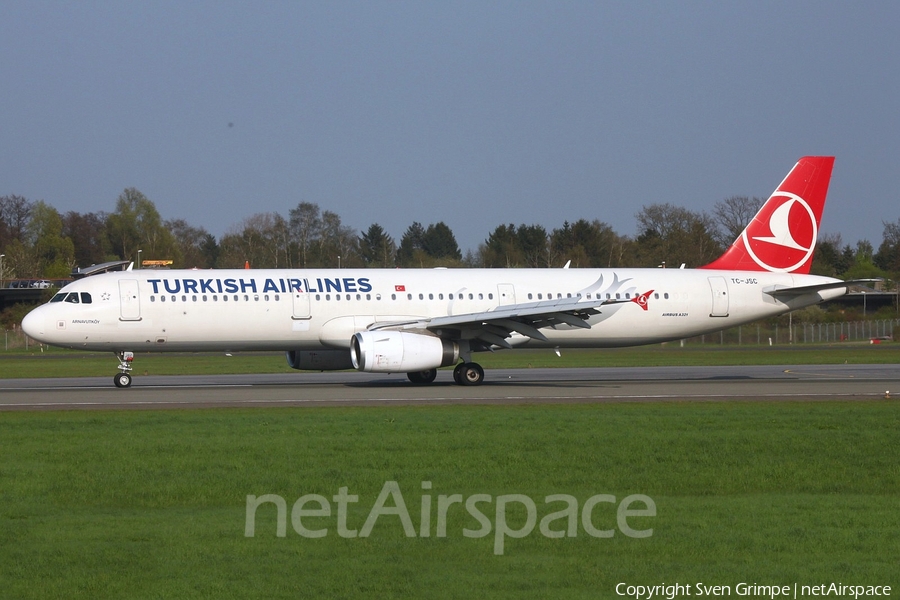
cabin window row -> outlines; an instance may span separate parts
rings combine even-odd
[[[615,299],[618,300],[623,298],[627,300],[634,298],[638,298],[640,295],[636,293],[632,295],[631,293],[614,293],[616,294],[606,293],[604,299],[609,300]],[[541,300],[545,299],[543,293],[536,293],[536,299]],[[554,299],[554,293],[546,293],[546,300]],[[535,299],[535,293],[528,293],[527,297],[530,301]],[[556,292],[555,299],[562,299],[564,294]],[[584,297],[588,300],[592,299],[592,293],[587,293]],[[573,297],[573,293],[567,293],[565,297],[569,299]],[[660,293],[654,293],[654,299],[660,299]],[[669,293],[663,293],[664,299],[669,299]],[[596,299],[603,299],[603,294],[597,294]],[[574,295],[574,296],[580,299],[582,296],[581,292]]]
[[[179,296],[175,295],[168,296],[162,295],[150,295],[150,302],[157,302],[157,298],[163,303],[168,301],[175,302],[196,302],[200,301],[205,302],[212,301],[217,303],[220,299],[224,302],[230,302],[228,301],[238,302],[242,300],[248,303],[251,299],[254,301],[280,301],[280,295],[276,294],[272,296],[268,294],[261,295],[257,294],[251,295],[246,294],[223,295],[221,297],[215,295],[194,295],[190,296],[184,295]]]

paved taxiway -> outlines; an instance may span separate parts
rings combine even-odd
[[[432,404],[675,401],[787,400],[792,401],[853,400],[882,399],[889,391],[900,400],[900,365],[812,365],[791,367],[777,366],[538,369],[488,370],[484,386],[466,387],[453,384],[450,371],[441,371],[434,384],[421,386],[409,384],[404,375],[376,375],[351,372],[208,376],[136,376],[131,389],[116,389],[109,378],[85,378],[0,380],[0,410],[146,409],[214,407]]]

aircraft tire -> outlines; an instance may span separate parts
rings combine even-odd
[[[473,386],[482,384],[484,380],[484,369],[478,364],[473,362],[471,363],[464,363],[463,367],[460,371],[460,382],[464,385],[468,385]]]
[[[437,368],[424,371],[410,372],[406,374],[410,381],[415,384],[430,384],[436,379],[437,373]]]
[[[463,377],[462,373],[467,363],[460,363],[453,369],[453,378],[455,383],[459,385],[463,385]]]
[[[131,387],[132,381],[132,376],[126,373],[118,373],[114,378],[114,383],[117,388],[127,388]]]

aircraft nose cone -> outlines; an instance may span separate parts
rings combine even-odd
[[[43,314],[42,307],[38,307],[27,314],[22,321],[22,330],[30,337],[40,341],[43,339],[45,331],[45,319]]]

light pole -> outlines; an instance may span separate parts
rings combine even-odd
[[[3,259],[5,256],[5,254],[0,254],[0,288],[3,288],[4,275],[3,266]]]
[[[140,269],[141,267],[141,259],[142,249],[139,249],[137,252],[137,268]]]

